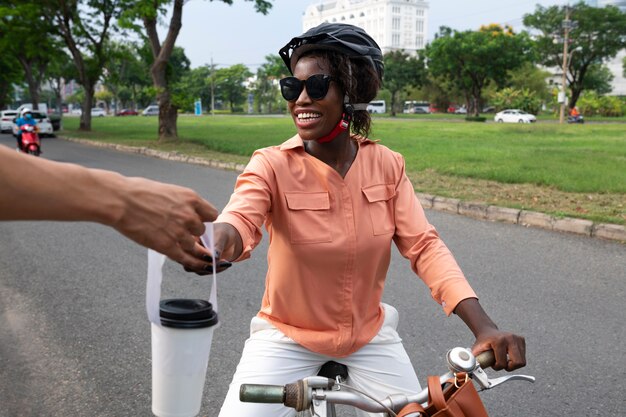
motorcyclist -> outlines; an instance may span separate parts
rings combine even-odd
[[[584,123],[583,118],[578,109],[575,105],[572,109],[571,107],[568,117],[568,123]]]
[[[21,112],[21,117],[16,120],[17,132],[16,136],[18,151],[21,151],[23,147],[22,137],[22,133],[21,126],[27,125],[36,126],[37,122],[32,116],[32,111],[29,109],[23,109]]]

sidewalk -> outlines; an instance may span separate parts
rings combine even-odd
[[[478,202],[470,202],[452,198],[447,198],[421,193],[415,193],[424,208],[454,213],[481,220],[505,222],[522,226],[545,229],[557,232],[571,233],[589,237],[616,241],[626,243],[626,226],[613,224],[595,223],[589,220],[565,217],[557,217],[538,212],[494,206]],[[164,152],[142,147],[135,147],[97,142],[78,139],[60,138],[66,140],[99,147],[109,148],[124,152],[135,153],[158,158],[206,166],[214,168],[243,172],[245,166],[241,164],[213,161],[198,157],[183,155],[176,152]]]

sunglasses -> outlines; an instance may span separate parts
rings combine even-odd
[[[280,80],[281,93],[285,100],[290,101],[296,100],[300,95],[305,87],[309,97],[314,100],[320,100],[324,98],[328,92],[332,78],[330,75],[320,74],[315,74],[305,80],[301,80],[295,77],[287,77]]]

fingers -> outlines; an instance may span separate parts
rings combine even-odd
[[[509,345],[508,356],[508,360],[506,368],[507,371],[512,371],[520,368],[526,366],[526,349],[525,340],[522,336],[513,335],[515,342]]]
[[[495,370],[505,370],[509,372],[522,367],[526,365],[526,352],[525,339],[521,336],[510,333],[498,331],[497,333],[492,334],[488,337],[477,341],[471,350],[476,355],[488,350],[494,351],[495,362],[492,367]]]
[[[182,263],[185,271],[195,273],[199,275],[205,275],[212,274],[214,269],[213,260],[210,252],[200,243],[196,243],[193,253],[190,253],[192,259],[186,262]],[[220,260],[218,251],[216,249],[215,253],[216,265],[215,272],[218,273],[222,272],[232,266],[232,263],[225,260]]]

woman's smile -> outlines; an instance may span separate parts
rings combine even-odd
[[[322,114],[318,112],[303,112],[297,114],[295,120],[296,124],[298,128],[304,128],[311,127],[320,121]]]

